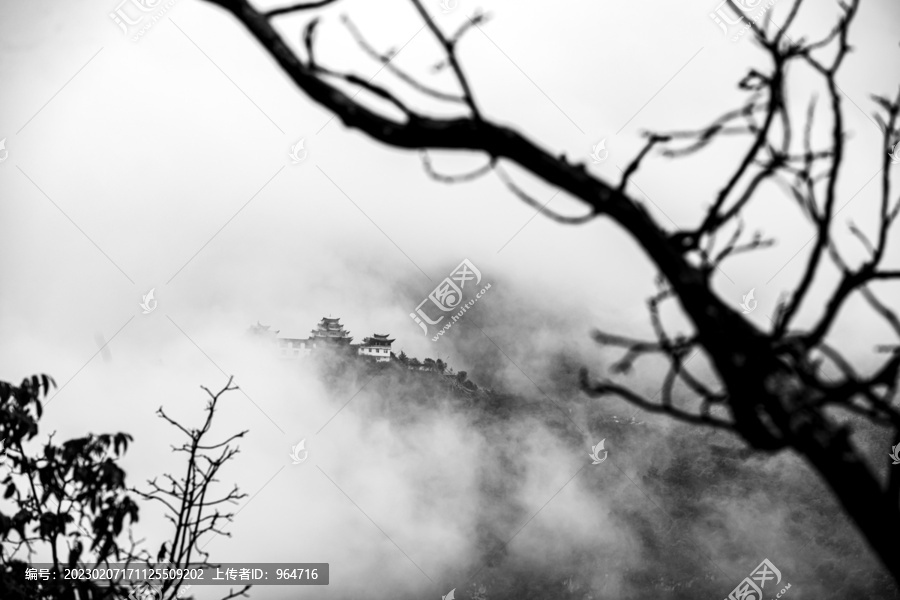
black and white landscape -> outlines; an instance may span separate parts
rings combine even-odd
[[[40,0],[0,4],[0,340],[0,599],[301,599],[584,600],[900,598],[900,185],[900,6],[889,0],[744,0],[526,3],[503,0],[284,0]],[[188,569],[281,562],[278,578],[306,563],[328,563],[328,585],[311,585],[309,570],[287,585],[212,585],[142,576],[102,581],[105,568]],[[41,577],[46,568],[99,570],[80,580]]]

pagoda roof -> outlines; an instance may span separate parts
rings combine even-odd
[[[322,317],[321,322],[332,323],[339,323],[340,319],[341,318],[339,318]]]
[[[272,330],[270,325],[262,325],[258,320],[257,324],[250,327],[250,330],[256,333],[269,333],[276,334],[280,332],[280,330]]]

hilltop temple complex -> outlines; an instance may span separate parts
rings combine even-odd
[[[375,360],[377,362],[390,362],[392,358],[391,346],[395,339],[389,339],[389,334],[375,334],[364,339],[362,344],[352,344],[353,338],[340,322],[340,318],[323,317],[307,339],[278,337],[279,330],[273,330],[268,326],[258,323],[250,328],[251,334],[272,344],[276,347],[280,356],[287,358],[301,358],[309,355],[317,349],[329,348],[334,349],[356,350],[357,355]]]

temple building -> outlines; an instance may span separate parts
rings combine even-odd
[[[308,356],[314,346],[309,339],[282,338],[277,335],[281,330],[274,330],[269,326],[261,325],[258,321],[257,324],[250,327],[249,331],[250,335],[264,342],[272,345],[276,347],[280,356],[289,358],[294,357]]]
[[[314,346],[309,339],[281,338],[277,338],[277,345],[279,353],[282,357],[302,357],[309,356]]]
[[[366,337],[361,345],[358,345],[358,354],[365,357],[374,357],[377,362],[389,362],[391,359],[391,344],[396,340],[387,338],[389,334],[373,334],[373,337]]]
[[[258,321],[256,325],[251,326],[248,332],[251,336],[268,341],[273,341],[278,338],[276,337],[280,330],[272,330],[270,326],[262,325]]]
[[[317,342],[330,343],[341,345],[349,345],[353,338],[349,334],[340,323],[340,319],[323,317],[320,321],[315,329],[311,330],[311,335],[310,339],[314,347]]]

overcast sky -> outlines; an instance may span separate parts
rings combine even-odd
[[[412,356],[447,356],[455,368],[479,369],[450,335],[433,344],[409,318],[409,313],[464,257],[475,263],[492,289],[471,316],[509,357],[540,370],[540,352],[555,345],[571,345],[588,361],[596,359],[586,337],[593,326],[635,335],[648,332],[644,300],[652,292],[655,273],[631,238],[605,219],[573,228],[553,223],[511,195],[494,175],[453,187],[428,179],[417,154],[384,147],[343,125],[297,90],[232,16],[201,1],[179,0],[138,42],[129,40],[109,17],[116,1],[8,2],[0,3],[0,135],[9,154],[0,165],[0,338],[0,379],[15,381],[35,372],[50,373],[64,389],[49,405],[42,426],[64,438],[92,431],[125,430],[137,436],[129,471],[135,483],[168,464],[171,437],[152,415],[160,403],[187,414],[200,403],[199,385],[220,387],[226,373],[239,375],[249,359],[234,346],[245,329],[257,320],[302,338],[322,315],[340,316],[357,341],[374,332],[390,334]],[[742,101],[736,84],[751,66],[769,66],[752,42],[729,42],[708,16],[716,2],[523,2],[462,0],[444,15],[437,0],[427,2],[439,25],[450,32],[479,7],[494,18],[465,37],[459,52],[483,112],[614,183],[641,145],[640,132],[700,127]],[[840,77],[850,152],[839,184],[842,228],[848,218],[871,228],[883,151],[869,94],[895,95],[900,62],[896,31],[900,9],[892,0],[864,1],[852,33],[854,49]],[[403,86],[360,51],[339,18],[347,14],[375,47],[401,49],[394,62],[439,88],[455,92],[451,78],[428,70],[441,55],[410,3],[344,0],[320,11],[319,60],[399,90]],[[754,288],[760,309],[748,317],[765,328],[779,294],[797,282],[813,231],[776,187],[770,185],[747,214],[748,229],[759,228],[779,241],[774,248],[726,263],[715,282],[719,293],[735,306]],[[259,381],[232,398],[224,423],[252,428],[237,472],[242,486],[252,496],[286,463],[290,445],[313,434],[333,411],[326,401],[300,416],[298,390]],[[668,229],[693,225],[730,174],[747,143],[735,139],[688,160],[647,159],[630,189]],[[882,340],[881,325],[852,303],[834,338],[858,358]],[[296,490],[282,472],[236,527],[246,536],[266,511],[289,510]],[[584,207],[511,166],[518,183],[561,214],[582,215]],[[795,30],[813,36],[832,26],[835,10],[821,1],[801,14]],[[439,151],[431,156],[438,171],[457,173],[482,165],[485,157]],[[788,96],[801,115],[811,94],[822,89],[809,74],[798,70]],[[350,416],[323,444],[346,450],[366,424]],[[216,540],[217,549],[232,560],[281,560],[276,551],[245,558],[242,549]],[[281,32],[295,46],[308,14],[280,19]],[[440,115],[455,113],[404,88],[408,101]],[[591,165],[590,147],[605,138],[610,159]],[[145,316],[138,303],[152,287],[159,309]],[[302,138],[308,157],[293,165],[288,152]],[[425,449],[436,433],[425,428],[412,438]],[[457,482],[466,475],[449,466],[440,476]],[[527,387],[527,376],[511,374],[508,385]],[[448,444],[462,445],[461,432],[446,432]],[[390,448],[390,435],[368,432]],[[781,2],[774,9],[776,23],[784,17]],[[888,262],[898,263],[896,243]]]

